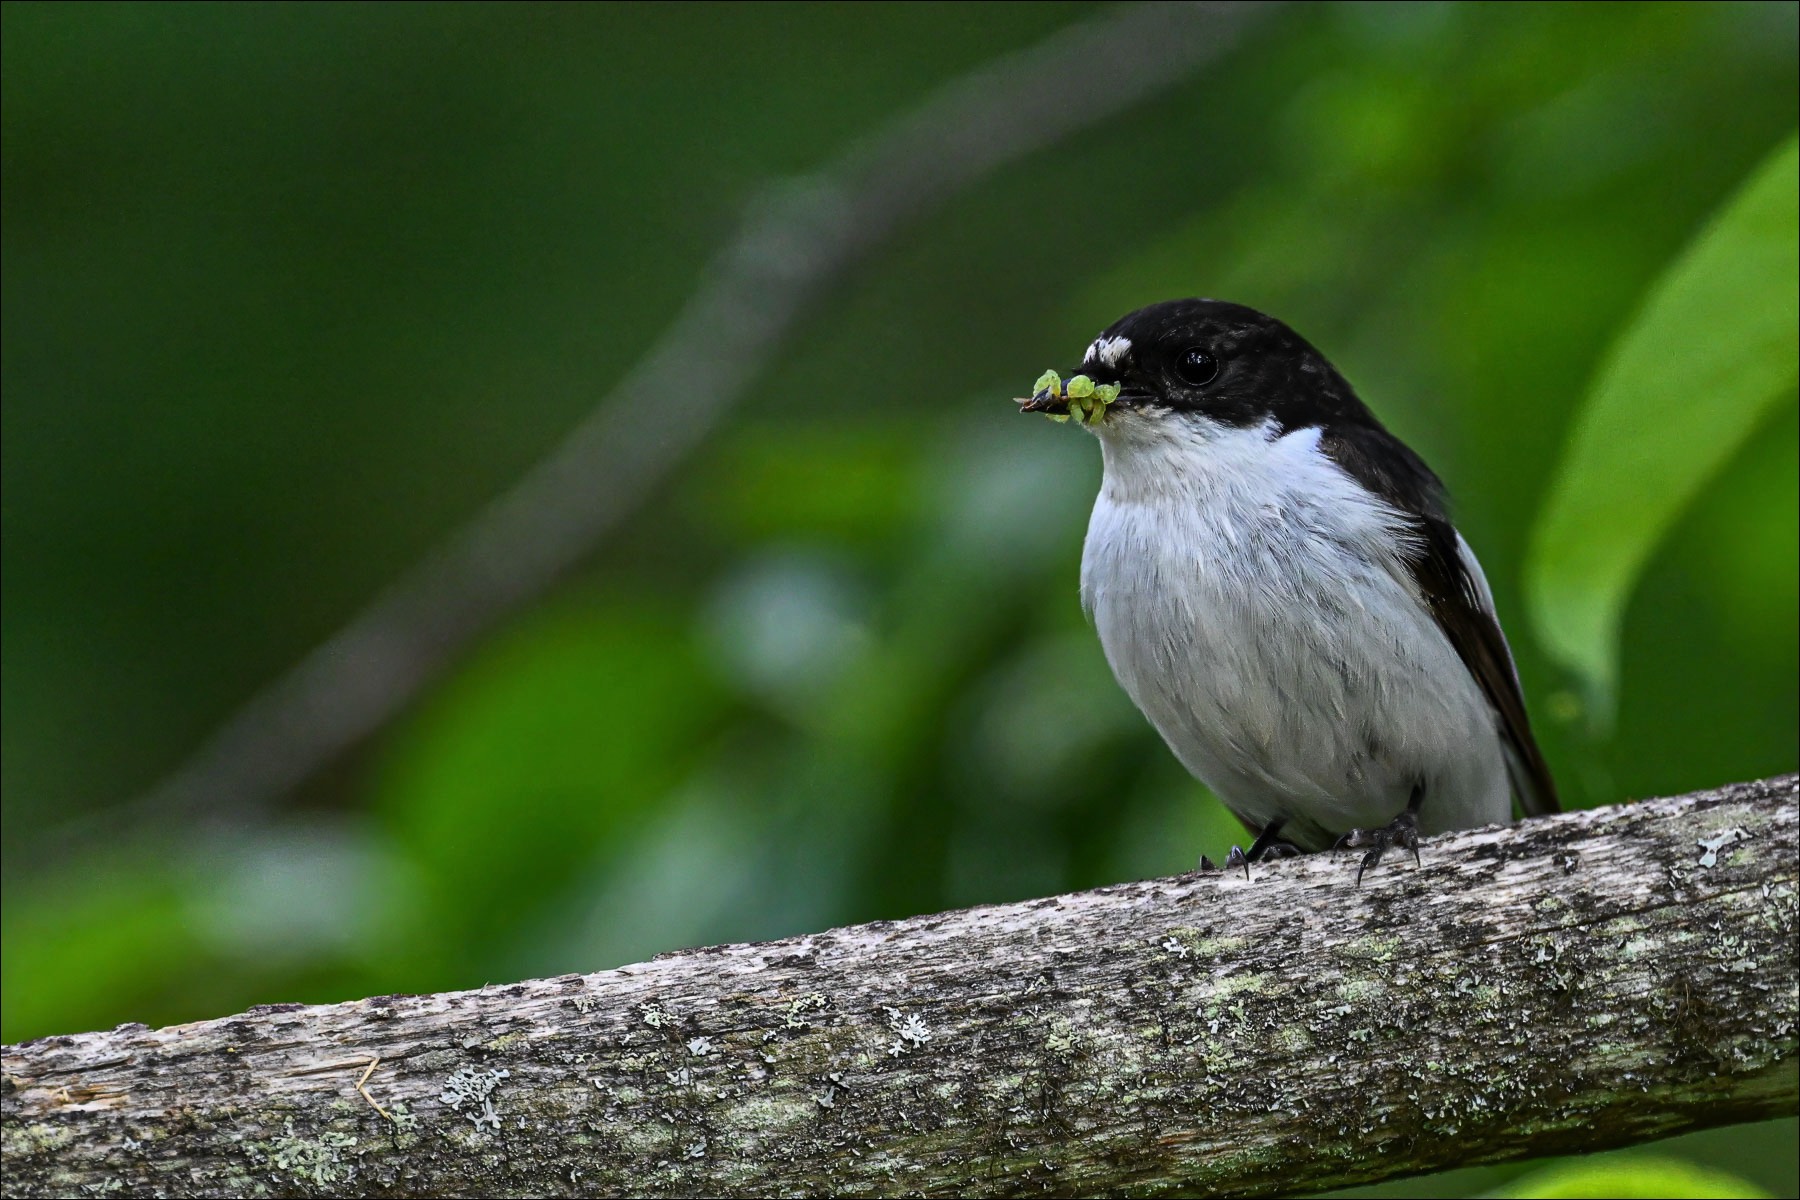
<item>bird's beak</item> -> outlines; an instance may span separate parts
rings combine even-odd
[[[1059,387],[1053,388],[1046,387],[1035,392],[1032,396],[1017,399],[1021,413],[1045,413],[1065,416],[1069,412],[1068,400]]]
[[[1077,372],[1065,383],[1056,371],[1047,371],[1034,383],[1034,392],[1030,397],[1016,399],[1022,412],[1044,414],[1059,422],[1073,418],[1080,424],[1092,426],[1104,419],[1107,406],[1117,400],[1121,385],[1112,382],[1096,383],[1091,376]]]
[[[1037,381],[1032,396],[1016,399],[1022,413],[1040,413],[1063,417],[1070,412],[1069,398],[1063,378],[1074,380],[1084,369],[1079,366],[1063,375],[1053,371],[1047,372]]]

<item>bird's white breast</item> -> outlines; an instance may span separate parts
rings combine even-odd
[[[1082,594],[1117,679],[1187,768],[1255,827],[1285,816],[1294,841],[1312,847],[1350,828],[1383,825],[1405,807],[1416,784],[1426,787],[1420,822],[1427,833],[1508,819],[1510,796],[1494,714],[1477,684],[1424,607],[1400,555],[1411,534],[1405,517],[1353,480],[1322,452],[1317,428],[1278,435],[1272,425],[1236,429],[1193,414],[1147,414],[1120,411],[1099,428],[1106,469],[1083,549]]]

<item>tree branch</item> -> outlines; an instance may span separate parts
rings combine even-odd
[[[893,236],[994,172],[1096,124],[1173,85],[1227,52],[1275,9],[1273,5],[1151,3],[1113,8],[952,80],[814,174],[773,182],[751,199],[736,238],[713,258],[700,285],[667,331],[551,453],[341,628],[243,705],[172,773],[135,799],[65,827],[54,840],[66,849],[93,835],[116,838],[121,818],[166,824],[173,814],[207,813],[228,805],[234,819],[268,808],[392,718],[475,638],[547,590],[637,508],[749,391],[820,296]],[[658,397],[655,422],[632,419],[646,395]]]
[[[1719,1124],[1793,1113],[1797,1095],[1797,781],[1793,776],[1432,839],[1422,868],[1384,865],[1358,889],[1351,859],[1320,854],[1256,869],[1255,877],[1189,875],[764,943],[687,950],[614,971],[434,996],[393,996],[327,1006],[270,1005],[222,1020],[41,1039],[4,1049],[3,1153],[9,1195],[864,1195],[1289,1194],[1474,1163],[1618,1146]]]

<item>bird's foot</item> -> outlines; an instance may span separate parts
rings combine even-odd
[[[1284,821],[1277,820],[1265,826],[1258,834],[1250,849],[1246,851],[1237,845],[1233,845],[1225,863],[1225,870],[1243,869],[1246,882],[1250,876],[1249,867],[1252,863],[1289,857],[1298,855],[1303,852],[1293,844],[1279,839],[1278,835]],[[1200,864],[1201,872],[1215,872],[1219,870],[1209,857],[1203,855]]]
[[[1421,865],[1416,807],[1410,806],[1386,826],[1373,829],[1352,829],[1335,844],[1334,849],[1353,849],[1367,847],[1357,873],[1357,887],[1361,883],[1364,873],[1379,863],[1388,849],[1397,846],[1411,851],[1417,865]]]
[[[1242,868],[1247,882],[1250,877],[1249,867],[1251,863],[1269,861],[1296,856],[1302,853],[1299,848],[1285,841],[1273,841],[1264,846],[1254,845],[1248,853],[1235,844],[1227,857],[1226,870]]]

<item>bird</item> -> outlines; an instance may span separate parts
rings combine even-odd
[[[1303,852],[1364,848],[1356,883],[1395,846],[1419,858],[1419,837],[1511,820],[1514,799],[1527,817],[1560,810],[1555,783],[1534,737],[1515,666],[1481,565],[1451,519],[1444,485],[1421,458],[1381,423],[1324,354],[1282,321],[1246,306],[1210,298],[1152,303],[1117,320],[1090,343],[1073,379],[1047,371],[1021,409],[1077,421],[1099,441],[1104,470],[1081,553],[1080,596],[1116,680],[1180,762],[1233,812],[1253,838],[1249,851],[1233,845],[1227,868]]]

